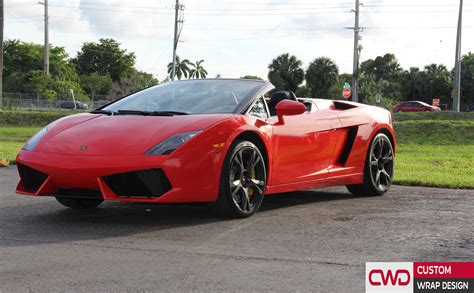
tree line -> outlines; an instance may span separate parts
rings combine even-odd
[[[50,46],[50,75],[46,75],[43,71],[43,45],[25,42],[18,40],[7,40],[4,44],[4,69],[3,92],[8,93],[37,93],[50,100],[55,100],[59,96],[69,95],[71,88],[77,100],[87,101],[102,96],[121,97],[130,93],[158,84],[159,82],[153,75],[136,69],[135,65],[136,57],[134,53],[121,48],[119,43],[113,39],[101,39],[97,42],[85,42],[75,58],[70,58],[63,47]],[[186,59],[181,61],[178,56],[177,61],[177,77],[196,78],[205,78],[208,72],[203,68],[204,59],[193,63]]]
[[[359,87],[359,98],[363,103],[375,104],[375,96],[379,93],[382,97],[382,103],[387,107],[394,103],[405,100],[420,100],[431,104],[433,98],[441,99],[441,104],[448,104],[451,108],[452,102],[451,93],[453,86],[453,71],[448,70],[446,66],[438,64],[429,64],[422,69],[415,67],[405,70],[400,65],[395,55],[389,53],[362,62],[360,66]],[[287,53],[277,56],[268,66],[269,71],[268,78],[278,89],[295,91],[298,96],[317,98],[341,99],[343,86],[345,82],[351,83],[352,75],[345,73],[340,74],[339,69],[334,61],[326,57],[320,57],[313,60],[304,71],[301,60],[296,57]],[[474,53],[468,53],[462,57],[461,96],[461,102],[464,107],[474,104]]]
[[[84,42],[76,57],[70,58],[63,47],[50,46],[50,75],[43,74],[43,45],[14,40],[7,40],[4,44],[4,92],[23,93],[38,93],[47,98],[53,100],[59,95],[67,95],[72,88],[77,99],[86,101],[104,95],[116,98],[159,83],[153,75],[136,69],[135,65],[136,57],[134,53],[121,48],[119,43],[113,39],[101,39],[97,42]],[[413,67],[406,70],[401,67],[395,55],[389,53],[361,62],[359,80],[359,97],[362,102],[374,105],[376,94],[382,94],[382,104],[388,105],[404,100],[419,100],[431,103],[433,98],[439,98],[443,104],[452,104],[451,93],[453,81],[453,71],[441,64],[431,64],[421,68]],[[340,73],[337,64],[328,57],[317,57],[304,70],[302,61],[295,56],[286,53],[278,56],[268,65],[268,79],[279,89],[293,90],[298,96],[318,98],[340,99],[344,83],[352,80],[352,74]],[[474,53],[468,53],[462,57],[461,106],[474,105]],[[176,57],[176,75],[177,79],[188,78],[206,78],[208,73],[203,64],[204,60],[194,62]],[[248,75],[241,78],[254,79],[262,79],[257,76]],[[168,63],[168,74],[172,72],[172,63]]]

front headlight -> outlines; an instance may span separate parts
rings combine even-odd
[[[185,132],[173,135],[157,145],[152,148],[145,153],[145,155],[163,155],[172,153],[173,151],[190,139],[201,132],[202,132],[202,130],[198,130],[200,131]]]
[[[42,129],[31,138],[22,148],[24,150],[30,151],[34,151],[36,147],[41,140],[47,132],[48,131],[47,127],[45,127]]]

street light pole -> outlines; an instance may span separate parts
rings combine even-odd
[[[175,16],[174,33],[173,52],[172,69],[171,80],[174,81],[176,72],[176,53],[178,41],[178,14],[180,7],[179,0],[176,0],[175,9]]]
[[[453,110],[459,113],[460,109],[461,83],[461,50],[462,28],[462,18],[463,0],[460,0],[460,4],[458,21],[457,36],[456,42],[455,65],[454,81],[453,88]]]
[[[359,24],[359,9],[360,5],[359,0],[356,0],[355,9],[354,11],[355,15],[354,36],[353,61],[352,87],[352,99],[354,102],[358,102],[358,81],[359,53],[359,29],[360,31]]]
[[[49,30],[48,17],[49,19],[48,10],[48,0],[44,0],[44,65],[43,69],[45,74],[49,76]]]

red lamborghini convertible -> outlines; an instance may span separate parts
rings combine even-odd
[[[71,208],[93,208],[107,200],[159,203],[208,203],[212,211],[223,216],[237,218],[248,217],[257,211],[265,195],[284,192],[337,185],[346,185],[349,191],[358,195],[383,195],[391,185],[394,167],[395,141],[390,113],[384,109],[351,102],[311,99],[297,99],[293,93],[288,91],[273,92],[274,86],[266,81],[219,79],[205,79],[171,82],[152,87],[120,99],[94,111],[62,118],[46,126],[28,141],[17,156],[17,165],[21,180],[17,187],[17,193],[36,196],[54,196],[62,204]]]

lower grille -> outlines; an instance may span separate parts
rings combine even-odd
[[[102,192],[98,189],[81,189],[63,188],[59,188],[57,192],[53,195],[58,197],[79,198],[80,198],[103,199]]]
[[[161,169],[150,169],[148,170],[143,170],[132,172],[122,173],[103,177],[104,180],[114,193],[121,197],[157,198],[171,189],[171,184],[165,174]]]
[[[24,190],[27,192],[36,193],[48,177],[48,175],[32,168],[19,163],[17,163],[17,167],[19,172],[20,177],[23,183]]]

